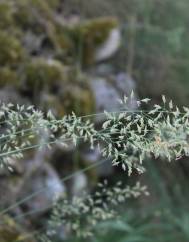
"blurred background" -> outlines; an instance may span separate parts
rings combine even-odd
[[[162,93],[172,99],[179,106],[188,106],[189,99],[189,0],[183,0],[83,0],[0,0],[0,101],[32,105],[45,112],[50,109],[56,117],[60,118],[73,111],[79,116],[87,115],[106,111],[119,111],[118,98],[122,98],[124,94],[129,95],[133,89],[136,98],[152,98],[153,102],[160,102]],[[26,152],[23,160],[15,161],[14,166],[14,173],[0,172],[0,210],[4,209],[45,186],[47,189],[21,204],[10,209],[0,218],[6,226],[0,224],[0,242],[8,242],[19,241],[23,234],[31,234],[28,238],[20,241],[36,241],[31,232],[44,226],[50,212],[48,208],[59,194],[65,193],[69,196],[79,195],[84,191],[91,192],[99,181],[106,179],[113,185],[117,180],[122,179],[128,185],[138,180],[147,185],[151,195],[147,198],[141,197],[136,201],[130,201],[118,209],[121,215],[118,222],[114,220],[98,227],[91,241],[108,242],[167,242],[189,242],[189,212],[188,208],[189,190],[189,167],[187,157],[171,163],[161,160],[146,160],[147,172],[140,177],[136,174],[128,178],[127,174],[118,169],[112,168],[110,161],[85,173],[81,172],[65,183],[61,182],[62,178],[76,171],[84,168],[102,159],[97,149],[91,150],[81,142],[76,148],[71,144],[66,148],[56,146],[50,151],[42,151],[34,150]],[[97,126],[102,122],[103,118],[99,117],[93,120]],[[130,103],[130,109],[135,110],[136,106]],[[61,235],[57,235],[57,241],[62,241]]]

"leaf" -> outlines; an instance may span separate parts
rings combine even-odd
[[[162,95],[162,100],[165,105],[166,101],[165,95]]]
[[[125,172],[126,170],[126,166],[123,162],[122,164],[122,168]]]
[[[111,120],[107,120],[109,121],[105,121],[102,126],[104,128],[102,129],[106,129],[109,125],[111,122]]]
[[[127,96],[124,96],[124,102],[126,105],[128,98]]]
[[[134,97],[134,91],[132,89],[130,97],[132,100]]]
[[[147,103],[152,99],[146,98],[144,99],[142,99],[141,102]]]
[[[173,109],[173,104],[172,99],[169,103],[169,108],[172,109]]]
[[[161,109],[161,106],[157,104],[154,105],[154,106],[156,109],[157,110]]]

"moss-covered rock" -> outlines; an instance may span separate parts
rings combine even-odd
[[[118,27],[118,22],[116,18],[110,17],[108,18],[99,18],[81,23],[73,27],[72,31],[73,31],[74,40],[77,47],[78,54],[82,51],[81,55],[83,64],[85,65],[89,65],[94,63],[95,59],[94,58],[96,49],[104,43],[107,39],[110,33],[114,28]]]
[[[0,64],[2,67],[0,70],[0,87],[11,84],[19,83],[21,94],[28,97],[33,103],[38,104],[34,96],[37,96],[41,90],[48,96],[48,101],[44,104],[50,108],[51,104],[56,106],[58,110],[57,113],[61,115],[66,112],[69,113],[73,110],[79,114],[91,113],[94,109],[94,101],[92,92],[87,84],[87,79],[83,78],[83,82],[74,71],[71,75],[67,75],[63,63],[69,64],[71,70],[75,66],[76,62],[81,64],[81,66],[87,66],[95,63],[95,50],[106,41],[111,31],[118,26],[118,20],[112,17],[101,18],[85,21],[75,24],[62,21],[57,21],[57,18],[51,18],[56,15],[56,10],[62,2],[59,0],[49,0],[45,1],[37,0],[10,0],[0,3],[0,14],[2,12],[0,19],[4,25],[15,27],[15,31],[22,34],[19,36],[7,29],[2,30],[0,22]],[[34,54],[25,50],[27,46],[24,41],[25,31],[34,33],[37,39],[40,33],[41,42],[40,47],[40,51]],[[61,61],[44,59],[44,56],[52,56],[49,58],[58,58],[60,53]],[[44,40],[52,41],[47,48],[42,45]],[[34,59],[32,55],[38,56]],[[54,99],[57,94],[58,98]]]
[[[13,16],[14,22],[14,26],[15,24],[16,28],[21,30],[22,31],[30,30],[31,31],[37,34],[41,33],[45,31],[44,27],[43,27],[38,18],[37,19],[34,13],[35,13],[35,9],[29,2],[31,1],[27,0],[20,0],[15,4]]]
[[[73,57],[73,52],[75,48],[75,45],[72,32],[69,27],[70,26],[64,26],[64,27],[58,24],[57,24],[55,28],[56,32],[55,40],[53,41],[56,41],[58,46],[59,46],[64,54],[72,54]]]
[[[73,111],[78,115],[91,114],[91,111],[94,110],[94,105],[93,96],[90,90],[88,89],[83,89],[82,87],[78,86],[73,86],[69,85],[71,86],[66,87],[64,91],[63,95],[61,98],[61,102],[62,104],[65,108],[67,113],[71,113]]]
[[[18,65],[21,60],[23,59],[24,55],[24,51],[19,40],[13,36],[11,36],[8,32],[2,31],[0,31],[0,65],[4,66],[7,65],[7,66],[14,65]]]
[[[84,115],[93,113],[95,108],[95,102],[92,91],[87,83],[85,76],[82,83],[80,79],[76,79],[80,77],[75,76],[74,80],[70,76],[69,78],[69,82],[68,84],[63,86],[59,93],[59,97],[62,105],[64,106],[66,113],[70,113],[69,114],[73,111],[78,115]]]
[[[25,66],[24,72],[24,76],[26,87],[27,88],[33,89],[37,87],[38,88],[42,89],[41,88],[45,87],[48,89],[52,88],[52,87],[61,82],[65,80],[65,71],[64,73],[65,68],[59,61],[53,60],[46,60],[42,58],[34,58],[30,63]]]
[[[64,55],[68,55],[66,57],[72,56],[73,62],[81,63],[81,66],[87,66],[95,63],[95,53],[98,47],[105,43],[109,36],[112,30],[116,28],[119,24],[117,19],[112,17],[106,18],[99,18],[82,22],[77,24],[65,26],[57,25],[56,28],[56,34],[53,38],[53,42],[61,49]]]
[[[0,242],[18,242],[16,241],[22,242],[20,241],[26,242],[24,241],[31,242],[37,242],[31,237],[33,236],[29,236],[23,231],[23,227],[22,230],[13,219],[7,216],[3,216],[5,217],[1,217],[0,220],[2,224],[1,226],[0,224]]]
[[[4,2],[0,2],[0,28],[3,29],[8,27],[13,24],[13,9],[10,3],[11,2],[6,2],[6,1]]]
[[[46,3],[50,9],[55,10],[59,7],[60,3],[60,0],[31,0],[30,2],[34,4],[36,6],[41,7],[39,6],[44,6]]]
[[[74,29],[79,35],[83,36],[85,41],[89,43],[92,42],[97,46],[103,43],[106,39],[110,31],[114,28],[118,26],[118,22],[117,19],[112,17],[113,18],[108,17],[110,18],[99,18],[92,20],[87,21],[83,23],[82,22],[76,26],[75,25]]]
[[[0,87],[4,87],[6,85],[17,85],[19,81],[19,79],[16,72],[7,67],[4,67],[0,68]]]

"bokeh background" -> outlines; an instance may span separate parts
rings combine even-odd
[[[148,97],[152,99],[154,104],[160,102],[162,93],[173,100],[178,106],[188,106],[189,99],[189,0],[183,0],[73,0],[0,0],[0,101],[34,105],[45,112],[51,109],[55,116],[61,117],[74,111],[78,116],[100,113],[104,111],[119,111],[117,99],[129,94],[134,89],[136,99]],[[119,169],[112,168],[110,162],[84,173],[77,174],[67,182],[62,183],[61,178],[100,160],[100,155],[96,149],[92,151],[81,143],[76,148],[70,143],[67,149],[56,146],[52,150],[40,152],[36,149],[26,153],[23,160],[15,161],[14,166],[14,173],[0,172],[0,206],[1,210],[11,205],[46,186],[46,190],[22,204],[7,211],[1,219],[6,226],[0,225],[0,242],[10,242],[17,241],[24,234],[32,235],[23,241],[37,241],[31,233],[45,224],[50,212],[48,208],[56,197],[65,192],[68,196],[79,195],[84,191],[92,192],[99,180],[107,179],[112,186],[117,180],[122,179],[126,184],[131,184],[138,180],[148,185],[151,195],[147,198],[142,197],[135,201],[130,201],[119,209],[121,222],[111,221],[97,229],[92,240],[96,242],[153,242],[189,242],[189,217],[188,202],[189,196],[188,185],[189,167],[187,158],[169,163],[162,160],[146,160],[147,172],[141,176],[134,174],[131,178]],[[93,119],[97,126],[103,121],[103,117],[99,116]],[[136,106],[131,104],[129,108],[135,110]],[[60,241],[62,235],[58,235],[56,241]],[[75,237],[74,241],[81,241]]]

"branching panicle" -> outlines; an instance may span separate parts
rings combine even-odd
[[[141,174],[145,169],[142,165],[144,159],[152,155],[156,158],[160,157],[164,157],[170,161],[173,159],[178,159],[183,156],[189,156],[189,150],[188,140],[189,130],[189,108],[183,107],[182,113],[173,103],[172,100],[168,102],[164,96],[162,96],[162,105],[156,104],[149,110],[140,110],[134,111],[127,109],[127,103],[133,101],[133,94],[129,97],[124,97],[120,102],[123,106],[123,110],[118,112],[104,112],[105,120],[102,124],[101,129],[96,129],[94,123],[86,119],[89,116],[78,117],[73,113],[70,115],[65,116],[61,119],[56,119],[53,114],[49,111],[46,116],[42,112],[35,110],[32,106],[30,107],[8,104],[9,105],[2,104],[0,108],[1,127],[0,146],[1,153],[0,156],[1,167],[6,166],[11,169],[11,160],[22,158],[25,150],[47,146],[58,143],[65,145],[67,140],[72,140],[75,146],[79,140],[88,141],[92,149],[96,145],[102,147],[100,151],[104,157],[111,158],[113,165],[121,165],[123,170],[127,170],[130,176],[134,168]],[[141,100],[136,101],[138,106],[149,103],[150,99],[146,98]]]
[[[54,205],[51,217],[49,223],[48,233],[47,238],[50,239],[56,233],[58,228],[67,228],[71,234],[77,237],[81,237],[86,238],[92,236],[95,227],[100,221],[104,221],[108,220],[117,216],[116,209],[117,205],[126,202],[127,198],[133,197],[135,198],[143,194],[148,196],[148,192],[146,186],[141,186],[139,182],[133,187],[124,187],[122,183],[118,182],[113,188],[109,188],[106,181],[103,183],[98,185],[98,191],[93,195],[86,195],[82,197],[75,197],[70,201],[64,198],[59,199]]]

